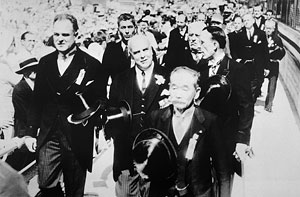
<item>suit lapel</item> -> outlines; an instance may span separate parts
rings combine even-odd
[[[61,77],[61,81],[62,91],[66,91],[72,84],[74,84],[78,76],[80,69],[85,69],[86,66],[84,58],[82,55],[81,50],[80,52],[78,48],[77,51],[74,56],[69,66]]]
[[[227,76],[229,72],[229,67],[228,63],[229,65],[229,60],[227,56],[226,55],[220,63],[220,66],[217,72],[217,74],[218,74],[222,75]]]
[[[129,73],[128,78],[129,79],[128,82],[130,84],[123,87],[128,87],[128,89],[124,90],[127,94],[126,99],[127,97],[129,102],[130,101],[129,105],[132,106],[133,106],[134,90],[136,88],[140,89],[139,88],[137,82],[136,73],[135,69],[133,68],[135,67],[131,68]]]
[[[148,97],[147,102],[145,107],[146,111],[147,112],[152,105],[153,103],[156,99],[155,99],[161,91],[159,91],[163,86],[163,84],[158,85],[156,81],[158,80],[154,77],[157,75],[157,76],[159,75],[163,77],[162,72],[157,64],[156,66],[155,64],[153,71],[149,85],[146,90],[145,94],[148,94]]]
[[[203,123],[205,119],[205,118],[200,108],[196,107],[191,121],[190,126],[184,136],[180,144],[180,146],[185,145],[181,143],[184,142],[189,141],[189,140],[196,132],[199,136],[198,141],[203,137],[203,135],[206,131],[205,126],[204,128]]]

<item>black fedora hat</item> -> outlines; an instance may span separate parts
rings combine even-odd
[[[153,128],[149,128],[144,130],[140,133],[136,137],[132,147],[133,153],[133,159],[135,164],[142,164],[143,166],[142,170],[142,174],[146,175],[151,181],[156,180],[170,180],[175,178],[177,171],[177,155],[174,147],[168,137],[162,132],[158,130]]]
[[[30,68],[36,67],[38,64],[38,60],[35,58],[30,58],[24,61],[19,64],[20,68],[20,69],[15,72],[18,74],[23,74],[24,70]]]

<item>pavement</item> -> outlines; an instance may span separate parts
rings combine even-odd
[[[287,95],[281,82],[279,80],[272,113],[268,112],[264,110],[264,102],[266,94],[267,85],[266,80],[263,86],[263,96],[258,99],[255,108],[255,115],[251,135],[251,145],[254,151],[254,157],[247,159],[244,164],[245,174],[244,178],[235,175],[232,193],[232,197],[300,197],[300,140],[299,121],[294,114]],[[112,176],[113,146],[112,142],[94,159],[93,173],[88,173],[86,183],[85,192],[85,196],[111,197],[115,197],[114,188],[114,182]],[[34,178],[29,185],[29,191],[32,196],[37,193],[37,187],[36,178]]]

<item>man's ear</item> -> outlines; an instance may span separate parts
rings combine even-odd
[[[201,89],[199,86],[196,90],[196,93],[194,97],[194,105],[199,106],[200,104],[200,100],[199,96],[200,98]]]

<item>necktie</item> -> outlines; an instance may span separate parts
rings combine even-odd
[[[216,75],[216,69],[217,65],[213,65],[212,67],[211,65],[211,69],[212,75]]]
[[[130,56],[128,46],[126,45],[125,49],[124,50],[125,55],[128,59]]]
[[[141,90],[142,94],[144,94],[146,89],[146,84],[145,73],[146,72],[142,71],[142,84],[141,88],[142,86]]]

